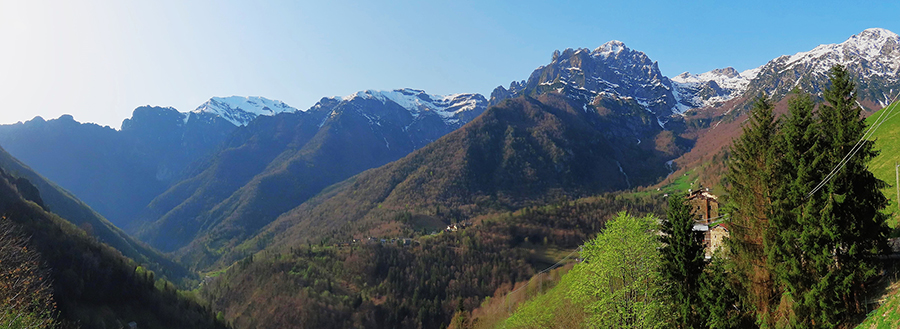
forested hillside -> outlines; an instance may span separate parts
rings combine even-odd
[[[661,199],[611,194],[526,208],[518,211],[477,217],[469,226],[454,232],[412,232],[406,240],[381,236],[355,240],[334,238],[267,249],[247,257],[222,271],[202,289],[202,293],[237,328],[273,327],[394,328],[434,328],[448,326],[451,316],[461,309],[469,311],[480,305],[484,297],[509,292],[512,283],[530,278],[535,272],[548,266],[594,235],[616,211],[627,210],[635,214],[658,213],[663,209]]]
[[[409,233],[437,227],[478,215],[550,202],[564,198],[577,198],[652,182],[665,174],[663,164],[666,155],[650,145],[635,149],[601,128],[616,120],[618,116],[605,117],[572,108],[561,95],[547,94],[540,99],[524,98],[513,99],[492,108],[464,127],[395,162],[363,173],[331,187],[313,199],[282,215],[255,237],[236,248],[225,251],[222,266],[271,245],[281,247],[319,241],[327,237],[343,239],[372,235],[409,237]],[[196,253],[188,259],[189,263],[211,265],[223,256],[214,246],[206,246],[203,254]]]
[[[0,169],[0,286],[2,290],[0,302],[0,324],[17,328],[121,328],[133,321],[143,328],[225,328],[224,324],[217,321],[212,311],[190,295],[178,290],[175,285],[161,278],[74,225],[44,209],[38,190],[26,180],[13,176]]]
[[[24,196],[35,195],[40,195],[45,210],[64,218],[69,222],[83,230],[89,235],[95,238],[100,242],[108,244],[126,256],[134,260],[143,266],[181,285],[186,285],[192,282],[196,282],[196,276],[181,265],[140,241],[130,236],[112,224],[69,192],[49,181],[10,155],[0,146],[0,168],[21,180],[25,180],[29,182],[28,186],[34,186],[34,191],[22,191]]]

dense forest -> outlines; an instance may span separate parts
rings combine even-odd
[[[418,232],[413,239],[365,239],[306,243],[276,251],[263,251],[238,262],[208,281],[202,291],[203,295],[237,327],[358,328],[433,328],[446,326],[459,310],[470,311],[480,305],[485,297],[509,291],[512,283],[526,280],[593,236],[616,211],[627,210],[634,213],[659,215],[665,205],[660,197],[610,194],[498,214],[477,217],[470,225],[455,232],[426,233]]]

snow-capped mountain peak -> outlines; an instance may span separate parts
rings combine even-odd
[[[249,97],[233,96],[228,97],[214,97],[191,112],[196,113],[210,113],[218,116],[232,123],[237,126],[244,126],[257,117],[262,115],[266,116],[270,116],[285,112],[295,112],[299,110],[280,101],[267,99],[262,97],[254,96]]]
[[[852,36],[843,43],[820,45],[810,51],[797,53],[793,55],[781,57],[786,69],[799,65],[808,65],[814,61],[818,73],[823,73],[834,64],[841,64],[846,65],[861,60],[872,62],[877,61],[887,65],[875,69],[873,73],[878,74],[892,74],[897,73],[900,66],[900,36],[888,30],[879,28],[870,28],[856,35]]]
[[[676,96],[685,108],[694,108],[714,105],[748,93],[755,95],[761,92],[777,97],[783,96],[796,87],[815,93],[820,92],[827,81],[826,76],[831,67],[838,64],[845,65],[859,80],[872,81],[878,80],[878,84],[892,84],[898,81],[900,73],[900,36],[888,30],[880,28],[869,28],[839,44],[826,44],[820,45],[809,51],[799,52],[793,55],[784,55],[770,61],[762,66],[735,74],[736,70],[729,68],[712,71],[700,74],[690,74],[686,72],[670,79],[675,83]],[[881,104],[889,101],[888,96],[874,93],[871,100]]]
[[[746,90],[750,82],[758,73],[758,68],[740,72],[732,67],[719,69],[715,69],[701,74],[692,74],[685,72],[670,79],[675,89],[675,95],[678,100],[680,113],[684,113],[687,109],[711,106],[739,96]]]
[[[598,55],[606,57],[613,55],[617,55],[622,52],[630,50],[623,42],[616,40],[612,40],[605,43],[596,49],[592,52],[594,55]]]
[[[685,72],[677,76],[671,78],[672,81],[680,83],[697,83],[711,81],[724,82],[732,80],[739,80],[746,79],[744,76],[732,67],[729,67],[721,69],[716,69],[700,74],[692,74],[688,72]]]
[[[860,33],[849,38],[845,43],[854,43],[865,46],[867,48],[882,48],[886,43],[900,39],[899,35],[893,32],[882,28],[869,28]]]
[[[498,87],[492,93],[491,104],[497,104],[504,99],[527,94],[559,93],[580,104],[583,111],[594,111],[605,102],[622,102],[636,105],[658,117],[663,126],[668,116],[678,112],[670,81],[661,73],[657,64],[644,53],[627,47],[622,41],[612,40],[592,50],[584,48],[559,50],[554,51],[551,62],[534,70],[528,80],[511,84],[509,89]]]
[[[487,104],[487,100],[482,96],[477,94],[430,95],[421,90],[405,88],[388,91],[365,90],[343,97],[342,101],[350,101],[356,98],[369,99],[377,100],[383,103],[392,102],[397,104],[409,111],[414,117],[418,117],[421,113],[431,112],[440,116],[442,120],[448,123],[458,123],[460,114],[469,111],[486,108]]]
[[[843,65],[850,73],[853,79],[866,85],[866,92],[860,95],[861,99],[883,105],[889,103],[900,82],[900,36],[888,30],[879,28],[870,28],[850,37],[842,43],[820,45],[811,50],[790,55],[781,56],[756,69],[759,75],[751,81],[746,91],[750,95],[764,93],[776,98],[783,97],[796,87],[814,94],[820,93],[828,84],[827,75],[831,67],[838,64]]]

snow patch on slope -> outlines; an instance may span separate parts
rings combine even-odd
[[[596,57],[599,56],[608,57],[619,54],[630,49],[625,44],[618,40],[612,40],[608,42],[595,49],[591,54]]]
[[[389,101],[395,103],[408,110],[414,117],[418,117],[421,113],[430,112],[439,115],[444,122],[450,124],[459,123],[459,114],[481,107],[486,107],[487,102],[484,98],[477,94],[430,95],[421,90],[405,88],[391,91],[384,91],[368,90],[362,91],[343,97],[342,101],[349,101],[355,98],[372,99],[385,103]]]
[[[675,94],[679,104],[674,111],[682,113],[687,109],[716,105],[742,95],[747,91],[751,81],[757,78],[764,68],[777,68],[779,74],[797,69],[801,72],[810,72],[814,75],[824,76],[832,66],[839,64],[862,69],[861,76],[864,80],[874,76],[894,78],[900,74],[900,36],[888,30],[879,28],[869,28],[839,44],[820,45],[809,51],[797,53],[793,55],[783,55],[759,67],[744,71],[739,73],[732,68],[720,69],[700,74],[691,74],[687,72],[670,79],[675,87]],[[790,86],[795,86],[801,81],[799,76],[795,81],[787,82]]]
[[[808,52],[800,52],[790,56],[783,56],[778,59],[784,62],[782,71],[787,70],[799,65],[812,66],[815,74],[825,74],[831,66],[838,64],[847,65],[861,60],[870,63],[863,77],[874,75],[896,75],[900,70],[900,38],[897,34],[885,29],[877,28],[869,28],[859,34],[852,36],[844,42],[839,44],[833,44],[821,45]]]
[[[681,114],[690,109],[716,105],[740,96],[746,91],[751,80],[755,78],[758,74],[760,67],[741,72],[737,72],[734,68],[730,68],[718,69],[699,74],[692,74],[685,72],[670,79],[673,83],[675,97],[678,101],[675,111]]]
[[[286,112],[297,112],[297,109],[277,100],[272,100],[256,96],[249,97],[233,96],[228,97],[214,97],[191,112],[198,113],[210,113],[218,116],[228,121],[237,126],[244,126],[254,119],[259,116],[270,116]]]

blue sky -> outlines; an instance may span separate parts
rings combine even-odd
[[[818,44],[839,43],[869,27],[881,27],[900,33],[900,1],[816,1],[785,3],[778,1],[696,1],[681,3],[670,1],[356,1],[77,1],[0,1],[0,123],[23,121],[39,115],[49,120],[67,112],[81,122],[93,122],[117,128],[135,107],[146,105],[169,106],[189,112],[212,96],[260,96],[280,100],[304,110],[324,96],[346,95],[364,89],[418,88],[433,94],[472,92],[489,94],[494,87],[527,78],[533,69],[549,62],[553,50],[579,47],[594,48],[612,39],[624,41],[630,48],[646,52],[668,77],[687,71],[698,73],[731,65],[740,71],[758,66],[780,55],[810,50]]]

